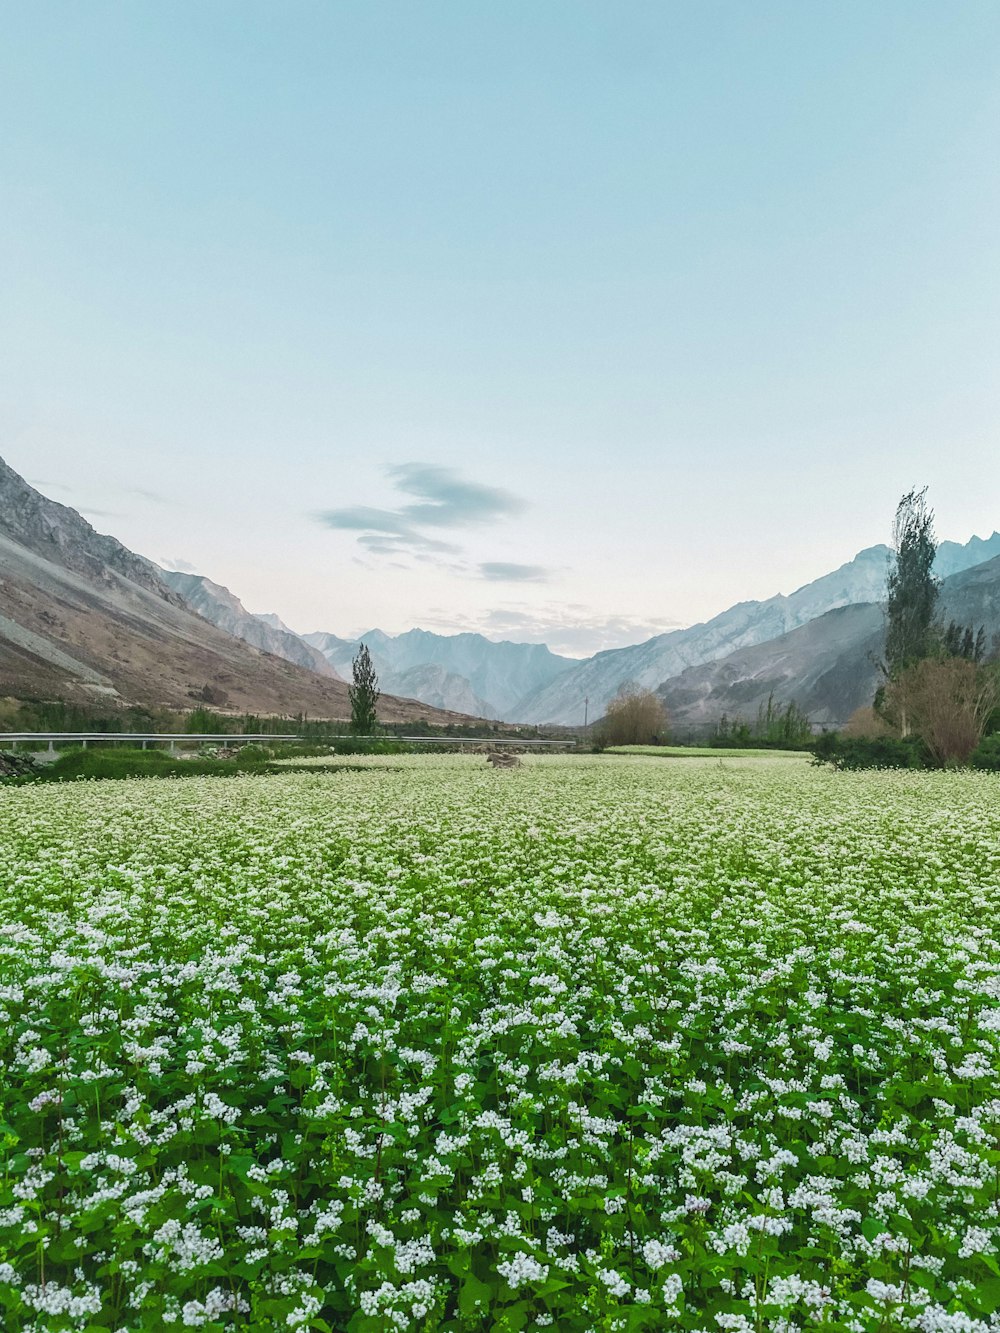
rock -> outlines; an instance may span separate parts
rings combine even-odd
[[[12,750],[0,751],[0,779],[7,777],[30,775],[38,771],[34,760],[30,755],[22,754]]]

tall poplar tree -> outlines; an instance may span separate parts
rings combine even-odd
[[[351,705],[351,731],[358,735],[371,735],[375,732],[377,720],[376,708],[380,693],[377,677],[368,648],[361,642],[357,655],[352,661],[353,682],[349,689],[349,697]]]
[[[932,572],[937,549],[933,512],[926,504],[926,487],[920,491],[912,490],[902,497],[897,508],[893,529],[893,551],[887,579],[887,630],[885,652],[887,675],[892,679],[909,666],[931,654],[934,648],[934,617],[941,584]]]
[[[926,504],[926,487],[919,491],[911,490],[902,497],[897,507],[893,528],[893,552],[887,578],[887,624],[884,671],[890,682],[896,682],[907,669],[930,656],[935,649],[935,630],[934,615],[940,591],[940,581],[932,574],[937,545],[933,527],[934,513]],[[910,732],[910,711],[906,702],[906,691],[902,689],[898,702],[900,731],[905,738]]]

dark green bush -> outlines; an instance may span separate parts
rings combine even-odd
[[[237,761],[200,758],[185,759],[161,750],[145,750],[123,747],[111,747],[102,745],[72,750],[41,771],[44,780],[60,780],[78,778],[107,779],[122,779],[135,776],[157,776],[166,777],[237,773]]]
[[[996,771],[1000,771],[1000,732],[985,737],[970,757],[970,763],[974,768]]]
[[[829,763],[837,769],[850,771],[874,768],[892,768],[923,769],[935,766],[923,742],[917,737],[900,738],[890,737],[867,738],[845,737],[836,732],[827,732],[816,738],[809,747],[817,764]]]
[[[273,756],[271,750],[258,743],[249,743],[238,748],[234,761],[237,767],[242,770],[247,769],[259,768],[267,764]]]

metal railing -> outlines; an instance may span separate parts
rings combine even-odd
[[[420,744],[477,745],[503,745],[544,747],[549,746],[576,746],[577,740],[549,739],[525,739],[514,737],[440,737],[415,736],[399,736],[394,739],[408,743]]]
[[[117,732],[0,732],[0,747],[35,744],[52,752],[57,744],[78,744],[85,748],[91,743],[138,744],[144,749],[150,744],[168,743],[172,751],[179,744],[192,742],[237,745],[256,742],[299,741],[304,739],[296,734],[250,733],[139,733]],[[541,747],[576,746],[576,739],[547,739],[503,737],[393,736],[354,737],[350,739],[397,740],[411,744],[474,745]],[[328,743],[335,747],[338,740],[348,738],[333,735],[318,744]]]
[[[172,752],[178,744],[187,742],[239,744],[273,741],[295,741],[301,739],[295,734],[251,734],[169,733],[84,732],[0,732],[0,748],[8,745],[15,750],[19,744],[36,743],[46,747],[51,753],[57,744],[77,743],[84,748],[95,742],[140,744],[144,750],[149,743],[168,743]]]

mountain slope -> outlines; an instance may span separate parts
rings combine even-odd
[[[201,575],[162,570],[161,577],[196,612],[224,631],[263,651],[285,659],[327,677],[341,678],[321,653],[285,627],[269,624],[265,618],[252,615],[230,590]]]
[[[275,714],[304,712],[313,717],[346,718],[350,712],[346,685],[256,649],[219,629],[189,609],[181,597],[160,578],[154,566],[110,537],[98,534],[79,514],[40,495],[0,459],[0,694],[17,698],[56,698],[190,708],[193,698],[210,696],[236,710]],[[434,721],[454,721],[455,717],[416,702],[385,697],[380,712],[389,721],[424,717]]]
[[[658,636],[639,645],[603,652],[576,665],[550,684],[519,702],[518,720],[526,722],[555,722],[571,725],[583,722],[585,698],[589,698],[589,718],[599,717],[620,686],[628,680],[652,689],[691,667],[723,658],[740,649],[768,642],[838,607],[882,601],[890,548],[879,545],[861,551],[852,561],[789,594],[735,605],[709,621]],[[985,552],[1000,555],[1000,534],[995,533],[986,541],[974,537],[968,544],[942,543],[942,560],[949,573],[978,564]]]
[[[771,692],[783,705],[793,701],[818,725],[840,726],[856,708],[871,703],[881,675],[876,664],[884,646],[885,620],[881,605],[870,603],[836,608],[771,641],[737,650],[721,659],[690,667],[662,683],[657,691],[666,706],[674,728],[711,726],[724,714],[752,720]],[[988,637],[1000,632],[1000,556],[945,579],[942,586],[939,618],[986,628]]]

